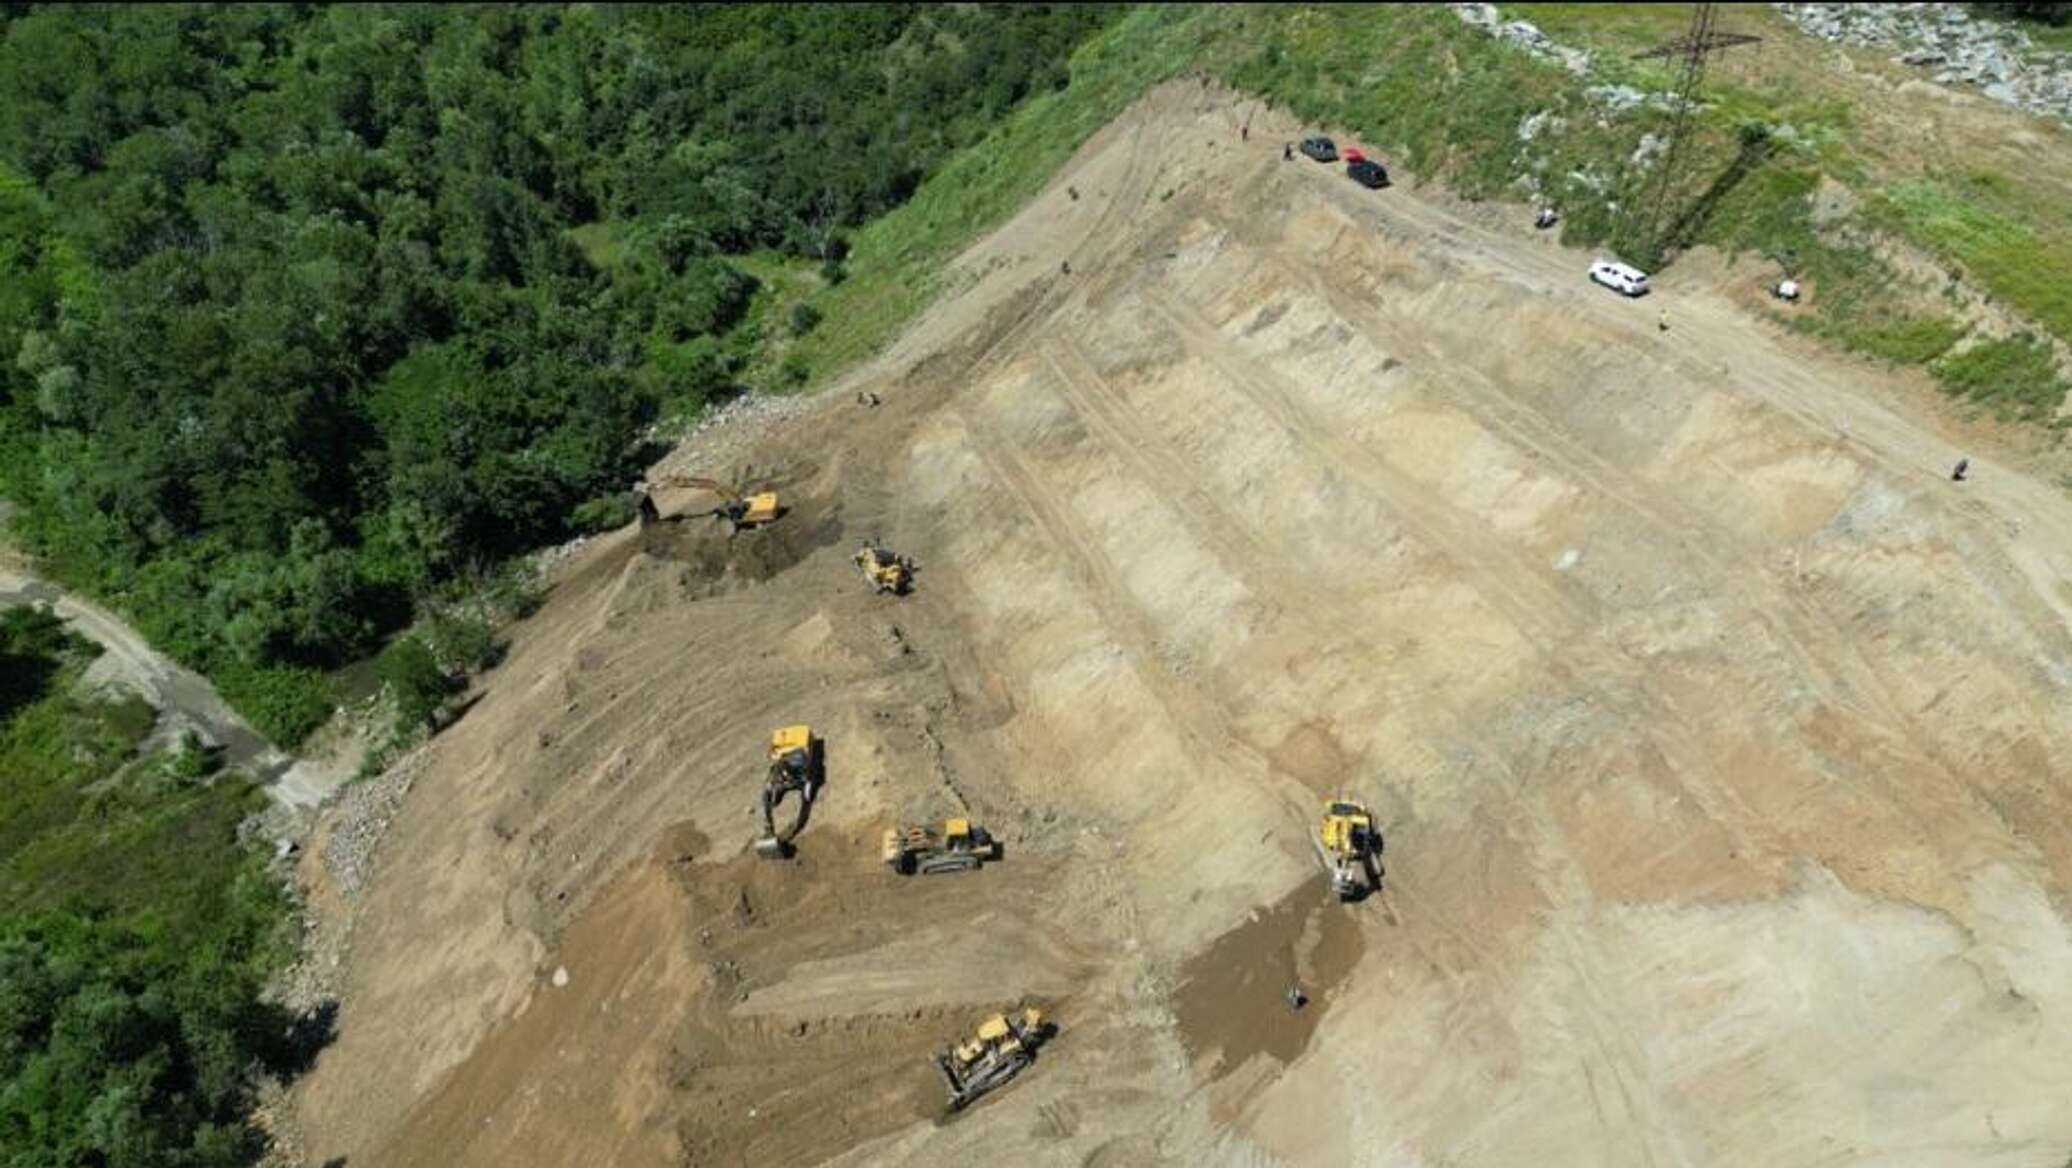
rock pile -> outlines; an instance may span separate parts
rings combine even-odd
[[[368,884],[380,840],[422,766],[425,753],[422,746],[400,759],[378,777],[349,786],[337,805],[335,825],[320,854],[339,893],[351,899]]]
[[[1774,6],[1803,32],[1825,41],[1863,47],[1900,49],[1891,57],[1895,62],[1935,69],[1934,80],[1941,85],[1964,84],[1977,87],[1988,99],[2072,124],[2072,53],[2039,51],[2025,32],[2013,24],[1974,17],[1963,5],[1948,3],[1869,4],[1824,3],[1779,3]]]
[[[1450,6],[1463,22],[1485,30],[1497,38],[1517,45],[1536,58],[1560,65],[1573,75],[1580,77],[1590,73],[1590,57],[1582,50],[1560,45],[1533,24],[1524,20],[1502,21],[1494,3],[1455,3]]]

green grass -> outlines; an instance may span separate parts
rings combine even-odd
[[[140,758],[135,751],[154,720],[149,707],[137,699],[104,700],[77,696],[72,692],[85,661],[75,657],[53,675],[41,696],[11,711],[0,730],[0,900],[7,912],[27,914],[64,905],[85,906],[173,931],[206,928],[218,896],[246,868],[246,853],[235,840],[237,823],[264,803],[254,786],[233,775],[202,783],[176,774],[172,755]]]
[[[1586,42],[1623,55],[1653,48],[1686,32],[1692,18],[1692,4],[1575,4],[1529,3],[1500,5],[1502,19],[1530,21],[1559,42],[1570,44]],[[1734,26],[1737,22],[1730,17],[1724,23]]]
[[[768,392],[784,392],[797,388],[805,374],[800,363],[794,359],[797,344],[788,320],[797,306],[813,302],[827,285],[814,263],[772,251],[729,258],[730,263],[757,279],[757,291],[743,320],[728,341],[739,365],[738,381],[749,387]]]
[[[1931,369],[1946,391],[1990,410],[2002,419],[2049,423],[2055,418],[2067,394],[2067,382],[2059,375],[2049,345],[2029,334],[1988,340],[1936,362]]]
[[[592,266],[603,271],[615,271],[628,253],[628,244],[622,224],[607,222],[595,222],[571,229],[568,234]]]
[[[1942,259],[1993,297],[2063,341],[2072,337],[2072,222],[2062,192],[1976,168],[1903,179],[1892,173],[1905,160],[1883,157],[1859,135],[1859,116],[1842,85],[1822,86],[1784,69],[1755,69],[1715,77],[1704,87],[1703,135],[1693,150],[1691,198],[1709,177],[1729,175],[1723,136],[1745,123],[1792,127],[1788,138],[1723,192],[1689,237],[1800,275],[1815,292],[1794,326],[1852,351],[1899,364],[1929,364],[1951,390],[2009,416],[2041,420],[2055,410],[2059,380],[2041,347],[1989,342],[1958,357],[1944,358],[1963,332],[1953,315],[1934,308],[1938,287],[1909,283],[1869,248],[1866,236],[1877,230]],[[1559,42],[1591,50],[1600,78],[1664,89],[1667,76],[1630,56],[1685,32],[1690,5],[1506,4],[1503,18],[1531,20]],[[1547,174],[1590,163],[1617,170],[1614,152],[1637,136],[1641,119],[1623,137],[1572,137],[1544,145]],[[1859,193],[1862,211],[1823,226],[1814,223],[1812,197],[1824,176]],[[1725,9],[1721,26],[1775,38],[1800,36],[1772,13],[1752,6]],[[1564,238],[1573,243],[1617,242],[1617,224],[1586,205],[1567,216]],[[1490,102],[1473,131],[1490,140],[1501,138],[1503,103]],[[1459,121],[1457,105],[1436,115]],[[2024,26],[2049,38],[2060,31]]]
[[[2072,254],[2072,217],[2060,202],[2055,208],[2027,206],[2027,193],[2003,176],[1986,170],[1893,184],[1881,193],[1874,205],[1883,225],[1961,264],[1986,290],[2060,339],[2072,343]]]
[[[2027,22],[2020,26],[2029,36],[2036,50],[2040,52],[2072,52],[2072,22],[2055,26],[2032,22]]]
[[[943,267],[951,257],[1024,206],[1084,141],[1152,86],[1197,64],[1218,39],[1216,33],[1260,18],[1241,9],[1146,6],[1138,8],[1081,47],[1072,57],[1070,86],[1030,98],[981,141],[954,156],[921,184],[910,201],[859,230],[853,238],[846,280],[813,296],[823,322],[786,354],[804,376],[819,378],[835,373],[880,350],[909,321],[944,292]]]

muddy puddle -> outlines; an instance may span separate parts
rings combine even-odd
[[[1185,965],[1175,1004],[1181,1035],[1197,1061],[1213,1056],[1207,1075],[1214,1079],[1237,1069],[1255,1054],[1266,1053],[1284,1066],[1302,1055],[1333,1001],[1336,990],[1356,965],[1364,948],[1354,906],[1341,904],[1321,880],[1309,882],[1220,937]],[[1298,989],[1307,1000],[1298,1010],[1289,1002],[1289,990]]]

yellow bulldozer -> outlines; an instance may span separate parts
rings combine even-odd
[[[807,823],[813,803],[824,780],[824,751],[822,740],[815,736],[808,725],[800,724],[777,729],[772,733],[769,751],[770,764],[761,798],[761,809],[766,832],[753,843],[756,854],[766,858],[784,858],[794,853],[792,842]],[[790,794],[798,794],[797,810],[791,824],[780,830],[776,821],[777,809]]]
[[[972,870],[1001,857],[1001,845],[982,827],[972,824],[967,817],[950,818],[939,828],[903,825],[887,829],[883,835],[881,858],[888,867],[902,875],[947,873]]]
[[[866,541],[852,557],[869,584],[879,593],[890,593],[896,596],[905,595],[910,588],[915,568],[911,560],[896,554],[871,541]]]
[[[1319,850],[1329,872],[1333,891],[1344,901],[1359,900],[1378,889],[1382,874],[1379,859],[1383,846],[1382,834],[1374,827],[1371,815],[1363,804],[1347,798],[1337,798],[1326,803],[1319,832]]]
[[[953,1113],[969,1105],[983,1095],[1006,1084],[1034,1061],[1036,1051],[1055,1031],[1039,1010],[1031,1007],[1010,1015],[997,1013],[981,1022],[974,1036],[937,1055],[936,1061],[948,1088],[948,1107]]]
[[[639,512],[643,526],[661,519],[650,493],[656,488],[687,488],[709,491],[720,497],[720,504],[705,514],[727,521],[736,532],[761,526],[778,518],[782,511],[775,491],[746,493],[741,489],[710,478],[679,475],[670,475],[639,485]]]

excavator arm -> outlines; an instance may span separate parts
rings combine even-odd
[[[778,732],[784,744],[775,749],[761,796],[761,808],[766,831],[754,844],[755,853],[770,858],[782,858],[791,855],[793,841],[807,824],[822,778],[818,743],[804,725]],[[792,794],[797,796],[795,811],[790,823],[780,827],[778,809]]]

